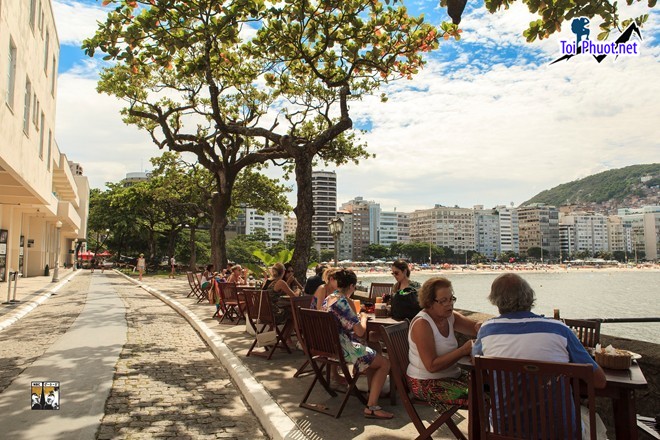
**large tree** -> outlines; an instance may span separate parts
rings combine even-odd
[[[421,17],[411,17],[398,1],[389,6],[377,0],[317,1],[313,2],[245,0],[222,2],[215,0],[105,0],[103,4],[115,6],[92,38],[85,41],[83,46],[91,57],[99,50],[116,63],[105,69],[98,84],[98,90],[125,100],[124,121],[148,131],[158,148],[195,153],[199,163],[213,173],[216,192],[213,198],[212,242],[216,265],[226,262],[225,230],[228,212],[233,203],[233,189],[239,172],[245,167],[276,160],[292,160],[298,188],[296,212],[298,223],[295,263],[298,274],[306,268],[311,240],[312,195],[310,186],[312,165],[316,159],[340,164],[368,156],[362,146],[353,142],[350,136],[353,123],[349,114],[349,101],[373,92],[385,81],[415,75],[422,63],[421,52],[436,48],[439,33]]]

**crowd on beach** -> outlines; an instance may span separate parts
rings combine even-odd
[[[457,362],[463,357],[477,355],[568,363],[592,364],[595,387],[605,387],[605,375],[570,328],[560,321],[531,313],[535,300],[535,293],[528,283],[518,273],[506,272],[497,277],[492,284],[488,300],[498,308],[500,315],[483,322],[473,320],[454,309],[454,304],[460,300],[461,292],[455,292],[450,280],[443,276],[433,276],[417,288],[410,279],[411,267],[405,260],[395,260],[389,268],[394,282],[391,291],[375,300],[390,305],[392,317],[398,320],[409,320],[409,363],[405,377],[415,397],[428,402],[441,412],[454,405],[466,406],[468,402],[468,386],[466,372],[458,367]],[[358,276],[353,269],[318,265],[313,276],[302,283],[295,279],[293,267],[278,262],[270,268],[261,289],[267,292],[272,304],[277,324],[283,324],[290,318],[291,308],[286,306],[290,296],[310,295],[310,308],[329,312],[335,319],[345,360],[355,371],[364,372],[369,380],[368,402],[363,412],[365,418],[388,419],[394,415],[379,405],[380,394],[390,369],[390,361],[382,354],[378,337],[367,331],[369,314],[352,299],[358,285]],[[233,282],[239,285],[249,283],[248,272],[238,264],[217,273],[210,264],[202,276],[202,287],[213,293],[216,283]],[[459,346],[456,333],[465,334],[469,339]],[[334,370],[333,381],[346,381]],[[290,334],[286,334],[286,343],[295,347]],[[209,300],[219,304],[214,294],[210,293]]]

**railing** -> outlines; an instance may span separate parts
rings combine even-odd
[[[645,322],[660,322],[660,317],[632,317],[628,318],[579,318],[581,319],[603,323],[622,323]]]

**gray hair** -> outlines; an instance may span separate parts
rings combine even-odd
[[[491,291],[488,297],[489,301],[498,308],[500,314],[523,311],[530,311],[534,305],[535,301],[535,294],[529,283],[517,274],[507,273],[499,276],[494,280],[491,287]]]

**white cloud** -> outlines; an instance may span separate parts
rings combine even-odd
[[[659,102],[660,50],[655,41],[657,13],[643,30],[644,39],[642,55],[634,58],[606,59],[600,64],[589,58],[576,58],[553,65],[547,64],[558,56],[558,38],[573,39],[568,25],[558,36],[529,45],[520,34],[530,20],[528,12],[516,2],[508,12],[489,15],[483,7],[468,13],[461,24],[465,31],[462,42],[447,42],[458,52],[441,59],[437,54],[412,82],[400,81],[386,87],[391,99],[384,105],[374,96],[351,104],[353,121],[370,122],[374,128],[364,136],[376,158],[338,168],[339,204],[359,195],[380,202],[383,209],[405,211],[430,207],[435,203],[464,206],[521,203],[542,190],[604,170],[634,164],[660,161]],[[98,61],[88,60],[59,77],[57,142],[70,159],[80,162],[94,187],[123,178],[126,172],[149,168],[148,158],[159,154],[148,135],[122,123],[118,113],[123,103],[95,91]],[[93,34],[97,21],[106,11],[68,0],[54,1],[61,42],[78,42]],[[521,51],[513,61],[495,51],[501,49]],[[242,35],[249,36],[252,29],[245,28]]]
[[[55,18],[57,23],[57,28],[60,44],[80,46],[83,40],[93,36],[97,28],[97,21],[104,21],[109,9],[87,4],[73,0],[54,0],[52,4]]]

